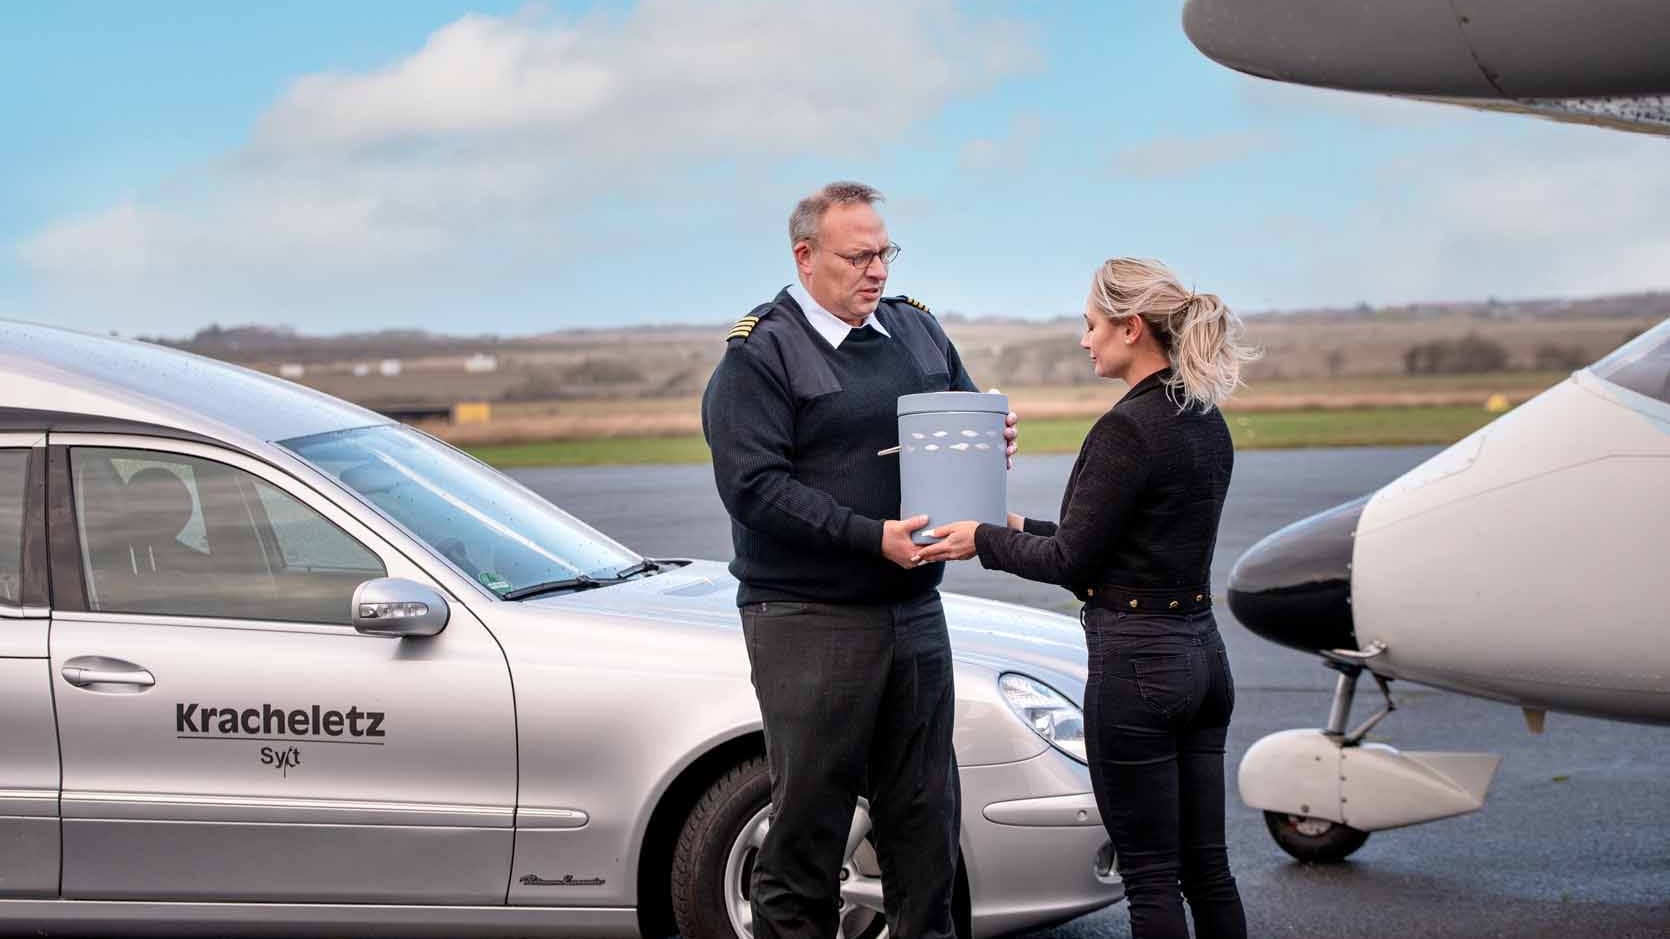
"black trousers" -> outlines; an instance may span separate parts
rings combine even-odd
[[[837,934],[840,869],[858,795],[869,798],[873,842],[880,865],[886,916],[893,936],[903,939],[948,939],[955,934],[952,907],[958,846],[960,792],[952,745],[954,713],[953,669],[943,609],[937,591],[905,604],[869,606],[779,602],[749,604],[741,611],[754,685],[762,711],[771,779],[772,821],[756,861],[750,887],[755,939],[829,939]]]
[[[1092,781],[1100,813],[1115,849],[1117,868],[1127,892],[1133,939],[1188,939],[1182,904],[1186,897],[1198,939],[1243,939],[1246,935],[1245,914],[1226,855],[1224,758],[1226,733],[1234,702],[1234,689],[1225,649],[1210,611],[1185,616],[1128,614],[1090,608],[1083,615],[1090,656],[1084,715]]]

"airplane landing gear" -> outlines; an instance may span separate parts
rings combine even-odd
[[[1365,844],[1370,833],[1328,819],[1275,811],[1264,811],[1264,817],[1267,827],[1278,846],[1295,859],[1309,863],[1335,863],[1343,860]],[[1388,680],[1378,675],[1373,675],[1385,701],[1385,707],[1348,734],[1346,727],[1355,698],[1356,686],[1364,667],[1356,657],[1325,655],[1325,665],[1339,673],[1324,734],[1339,740],[1346,746],[1354,745],[1397,707],[1390,695]],[[1372,657],[1372,648],[1364,657]]]
[[[1479,809],[1500,758],[1492,754],[1403,752],[1384,744],[1363,742],[1366,735],[1396,709],[1386,678],[1370,670],[1386,704],[1355,728],[1347,729],[1358,680],[1370,661],[1387,650],[1377,641],[1363,650],[1335,650],[1323,653],[1327,666],[1339,672],[1326,728],[1283,731],[1261,739],[1248,749],[1237,774],[1242,800],[1250,807],[1262,810],[1272,836],[1284,851],[1303,862],[1338,862],[1359,849],[1373,831],[1410,825]]]

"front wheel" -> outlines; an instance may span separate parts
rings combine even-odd
[[[766,759],[757,756],[728,771],[708,789],[686,820],[676,848],[671,879],[673,912],[681,936],[687,939],[753,939],[750,885],[756,857],[770,823],[770,782]],[[870,820],[866,805],[861,799],[852,823],[841,873],[838,930],[839,939],[885,939],[888,931],[883,909],[879,866],[869,838]]]
[[[1298,860],[1309,863],[1335,863],[1343,860],[1361,847],[1369,837],[1369,833],[1341,824],[1318,818],[1268,811],[1264,811],[1264,817],[1268,828],[1277,844],[1288,854]]]

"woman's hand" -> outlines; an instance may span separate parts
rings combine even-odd
[[[941,561],[969,559],[976,554],[975,535],[979,522],[971,520],[942,525],[925,532],[926,536],[943,538],[938,542],[922,547],[912,559],[917,564],[932,563]]]

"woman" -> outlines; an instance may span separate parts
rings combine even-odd
[[[1198,937],[1245,937],[1245,915],[1225,854],[1224,746],[1235,694],[1227,659],[1210,607],[1210,564],[1234,457],[1228,429],[1217,407],[1237,387],[1240,365],[1255,355],[1240,343],[1241,322],[1215,295],[1191,293],[1157,261],[1119,258],[1101,265],[1088,298],[1081,347],[1088,350],[1098,377],[1122,379],[1131,389],[1090,430],[1067,482],[1059,524],[1010,515],[1008,527],[967,521],[938,527],[929,534],[943,539],[917,554],[920,564],[979,556],[984,566],[1067,587],[1082,599],[1090,663],[1084,706],[1091,779],[1102,818],[1116,851],[1136,939],[1188,936],[1182,906],[1187,898]]]

